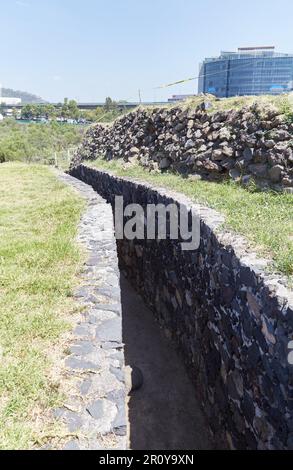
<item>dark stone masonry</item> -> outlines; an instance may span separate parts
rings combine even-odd
[[[71,170],[71,174],[92,186],[100,195],[113,205],[115,195],[124,195],[124,204],[139,203],[144,207],[149,203],[181,203],[199,212],[201,221],[201,238],[199,250],[193,251],[182,251],[180,241],[172,240],[117,240],[120,267],[154,313],[159,325],[180,351],[192,379],[217,447],[228,447],[234,449],[293,449],[293,367],[288,362],[288,344],[293,338],[293,296],[284,279],[268,272],[266,260],[259,259],[256,255],[247,249],[244,238],[225,231],[220,225],[224,219],[213,210],[194,204],[183,196],[156,188],[80,165]]]
[[[74,165],[88,159],[96,159],[99,155],[109,159],[123,159],[130,163],[138,163],[144,167],[154,171],[170,170],[193,177],[216,181],[230,178],[246,186],[253,182],[263,189],[270,187],[278,191],[283,190],[293,194],[293,123],[271,105],[254,104],[237,110],[211,112],[208,108],[209,102],[204,102],[196,108],[184,109],[180,107],[149,109],[139,109],[117,120],[111,125],[94,124],[87,132],[85,138],[74,159]]]
[[[66,397],[64,405],[55,411],[55,417],[63,421],[72,436],[64,446],[64,450],[78,450],[127,449],[126,387],[124,377],[124,346],[122,340],[122,328],[120,288],[120,279],[111,206],[89,186],[68,175],[60,175],[61,180],[74,187],[86,201],[86,209],[81,220],[78,233],[78,241],[86,255],[85,266],[79,278],[79,286],[76,290],[75,297],[80,307],[81,312],[76,319],[68,348],[68,354],[62,367],[62,383]]]

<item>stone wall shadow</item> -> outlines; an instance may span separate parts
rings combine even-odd
[[[185,450],[212,449],[207,424],[197,401],[194,386],[187,375],[184,365],[173,346],[166,338],[156,322],[152,313],[146,306],[141,298],[122,274],[121,279],[122,311],[123,319],[123,341],[125,345],[125,358],[126,366],[137,367],[143,372],[143,384],[140,389],[131,392],[128,398],[128,411],[130,448],[136,450]]]

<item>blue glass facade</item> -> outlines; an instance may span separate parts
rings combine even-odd
[[[250,48],[248,49],[239,49],[237,53],[229,52],[222,52],[218,58],[208,58],[201,64],[199,83],[199,93],[211,93],[218,97],[227,97],[249,95],[280,94],[293,90],[293,55],[275,53],[274,48],[260,48],[258,49]]]

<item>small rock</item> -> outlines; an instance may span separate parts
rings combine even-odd
[[[287,187],[293,187],[293,178],[286,177],[285,176],[282,180],[283,185]]]
[[[291,134],[288,131],[280,129],[274,132],[274,139],[279,141],[283,141],[288,140],[291,138]]]
[[[67,451],[71,451],[80,450],[80,449],[76,441],[74,440],[73,440],[69,442],[64,446],[63,450]]]
[[[139,368],[135,366],[131,367],[132,366],[128,366],[126,367],[125,368],[125,379],[126,387],[128,391],[128,393],[135,391],[141,388],[143,384],[144,381],[142,372]]]
[[[182,123],[178,123],[175,127],[175,129],[174,127],[175,132],[179,133],[180,132],[185,128],[185,125]]]
[[[84,380],[83,380],[79,387],[80,392],[83,396],[87,395],[92,385],[92,381],[90,379],[86,379]]]
[[[264,142],[265,147],[269,149],[270,149],[274,148],[275,144],[275,141],[273,140],[268,140]]]
[[[136,147],[131,147],[130,151],[129,152],[131,157],[136,156],[139,154],[140,150]]]
[[[218,149],[216,150],[214,150],[212,154],[212,158],[214,161],[223,160],[224,157],[223,152],[222,150]]]
[[[186,291],[185,293],[185,297],[187,305],[190,307],[193,305],[192,295],[190,291]]]
[[[259,319],[261,315],[260,308],[257,298],[251,293],[249,292],[247,292],[247,300],[249,308],[253,315],[258,319]]]
[[[164,157],[159,163],[159,167],[161,170],[168,169],[170,167],[171,163],[172,162],[168,159],[170,158]]]
[[[101,341],[106,342],[114,342],[121,343],[122,341],[122,332],[121,319],[117,317],[106,321],[104,322],[96,328],[96,338]]]
[[[226,170],[230,170],[234,168],[235,167],[235,163],[234,159],[230,158],[226,157],[228,158],[226,158],[220,162],[221,166],[225,168]]]
[[[226,146],[225,145],[222,149],[223,154],[228,157],[232,157],[234,153],[234,152],[233,148]]]
[[[212,103],[208,101],[201,104],[201,106],[202,110],[207,111],[205,110],[211,109],[213,105],[212,104]]]
[[[191,139],[188,139],[185,145],[185,147],[187,150],[193,148],[195,146],[195,142]]]
[[[252,160],[253,156],[253,152],[251,148],[250,147],[246,147],[244,151],[243,150],[243,155],[242,155],[244,159],[244,160],[248,161]]]
[[[195,131],[193,135],[196,139],[200,139],[202,137],[202,133],[199,129]]]
[[[270,333],[266,322],[264,318],[262,320],[262,332],[268,342],[274,345],[276,344],[276,339],[274,335]]]
[[[83,360],[84,359],[79,359],[75,357],[69,357],[65,362],[66,366],[72,369],[81,370],[97,370],[101,368],[96,364],[92,363],[94,362]]]
[[[95,419],[100,419],[103,417],[104,411],[104,405],[103,400],[98,400],[87,406],[87,410],[90,415]]]
[[[280,182],[283,169],[283,167],[279,165],[274,165],[269,171],[269,176],[271,180],[271,181],[276,183]]]
[[[239,170],[235,169],[231,169],[229,172],[230,177],[235,181],[239,180],[241,175]]]
[[[251,173],[256,176],[261,178],[265,178],[267,175],[267,164],[257,163],[255,164],[251,164],[248,168]]]
[[[252,179],[251,175],[245,175],[243,176],[241,181],[244,186],[247,186],[250,182]]]

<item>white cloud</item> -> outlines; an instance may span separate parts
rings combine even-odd
[[[52,77],[53,81],[61,81],[62,79],[62,77],[58,75],[55,75]]]

